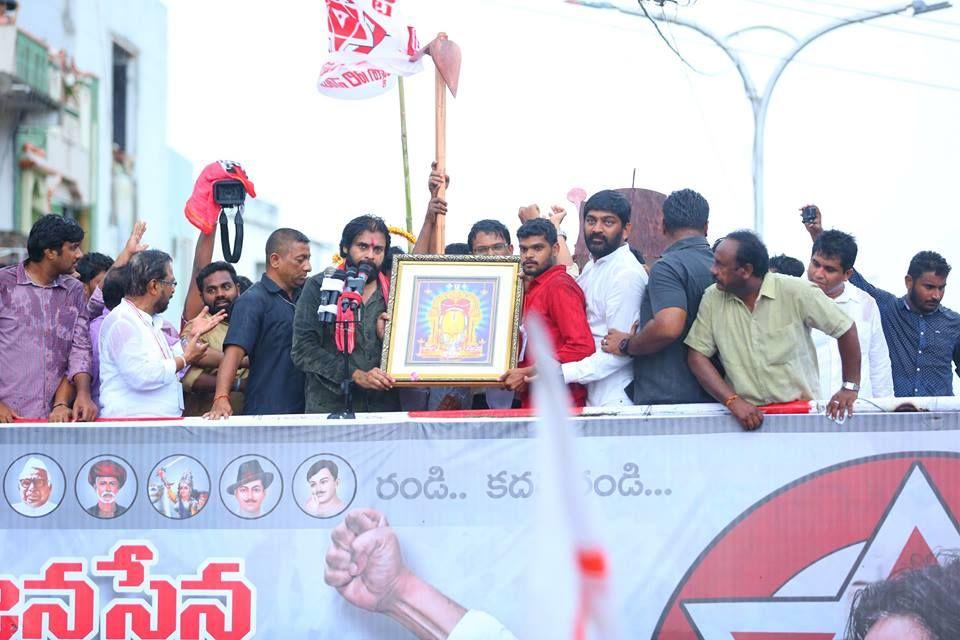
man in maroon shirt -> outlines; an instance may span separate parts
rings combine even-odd
[[[556,359],[559,364],[579,361],[594,353],[595,345],[587,319],[585,297],[575,280],[567,274],[565,267],[556,263],[559,247],[556,227],[546,219],[538,218],[526,221],[517,232],[523,271],[527,279],[523,309],[523,323],[531,312],[538,314],[552,341]],[[507,372],[501,379],[504,387],[518,392],[523,407],[530,407],[530,398],[527,392],[527,383],[534,370],[532,358],[522,347],[518,367]],[[575,406],[585,406],[587,393],[585,387],[579,384],[569,384]]]

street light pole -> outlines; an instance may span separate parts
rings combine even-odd
[[[950,1],[928,4],[923,0],[915,0],[886,9],[867,11],[848,18],[839,19],[818,29],[801,39],[781,29],[767,26],[755,26],[739,30],[722,37],[695,22],[678,17],[649,14],[640,10],[630,9],[613,4],[605,0],[566,0],[570,3],[590,8],[611,9],[634,16],[649,17],[655,20],[678,25],[698,32],[719,47],[733,63],[741,78],[746,96],[751,105],[754,124],[752,167],[754,210],[754,229],[762,238],[764,229],[764,138],[766,119],[772,94],[783,72],[802,50],[820,37],[845,26],[864,23],[871,20],[912,10],[913,16],[953,6]],[[776,31],[790,37],[794,43],[792,48],[781,60],[769,78],[762,94],[758,93],[743,59],[729,44],[730,39],[747,31],[755,29],[764,29]]]

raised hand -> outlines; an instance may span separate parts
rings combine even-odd
[[[225,310],[221,310],[216,313],[211,315],[207,307],[204,307],[198,315],[191,320],[191,335],[202,336],[226,319],[227,315]]]
[[[450,177],[443,173],[437,171],[437,164],[435,161],[430,164],[432,170],[428,182],[428,189],[432,196],[436,196],[441,185],[449,188],[450,182]]]
[[[815,205],[810,205],[816,210],[816,216],[812,222],[804,222],[805,227],[813,240],[816,241],[823,232],[822,221],[822,216],[819,208]]]
[[[334,529],[331,535],[332,543],[327,552],[324,579],[331,586],[335,587],[342,596],[353,605],[370,611],[385,612],[389,608],[404,580],[410,573],[404,562],[397,537],[393,529],[389,527],[383,514],[373,509],[357,509],[347,513],[344,521]]]
[[[149,244],[142,244],[142,240],[147,228],[147,223],[141,220],[134,223],[133,229],[123,249],[118,256],[112,268],[116,268],[125,265],[132,257],[132,256],[149,248]]]
[[[540,210],[538,204],[532,204],[518,209],[518,216],[521,222],[522,223],[540,217]]]
[[[566,216],[567,212],[562,206],[556,205],[552,205],[551,208],[550,222],[555,226],[559,228],[560,225]]]

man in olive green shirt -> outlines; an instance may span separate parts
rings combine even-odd
[[[727,407],[745,429],[757,429],[764,418],[757,405],[818,398],[819,379],[815,347],[810,334],[810,328],[816,328],[838,340],[844,384],[831,400],[827,411],[831,418],[839,419],[851,413],[859,389],[861,357],[855,324],[819,288],[808,281],[768,272],[768,252],[760,239],[750,231],[737,231],[727,236],[717,248],[712,272],[716,283],[705,292],[695,321],[684,343],[689,347],[688,360],[691,370],[705,390]],[[718,353],[726,373],[725,381],[709,359]]]
[[[343,230],[339,252],[348,267],[357,267],[363,263],[373,269],[363,288],[359,324],[356,328],[354,349],[349,356],[348,372],[352,383],[352,394],[355,412],[383,412],[399,410],[399,397],[393,386],[394,380],[380,369],[384,327],[386,317],[389,282],[381,270],[390,247],[390,236],[386,224],[378,217],[366,215],[351,220]],[[341,386],[344,380],[343,355],[337,350],[333,323],[321,324],[317,318],[323,276],[321,274],[308,279],[296,306],[291,355],[294,365],[303,371],[306,379],[305,386],[306,413],[327,413],[343,411],[345,398]]]

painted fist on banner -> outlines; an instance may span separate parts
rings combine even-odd
[[[332,542],[326,554],[325,582],[339,591],[341,595],[353,605],[371,611],[386,612],[402,588],[403,583],[411,575],[403,560],[401,549],[395,531],[387,524],[385,516],[374,509],[356,509],[347,513],[343,523],[337,526],[331,534]]]

